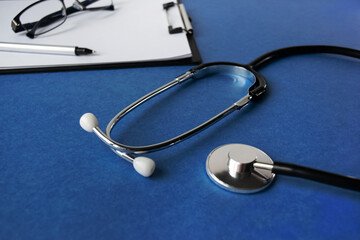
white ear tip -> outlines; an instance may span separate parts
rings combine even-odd
[[[133,162],[133,165],[136,171],[140,174],[145,177],[147,177],[151,176],[155,169],[155,163],[152,159],[145,157],[136,157]]]
[[[100,125],[99,124],[97,118],[91,113],[84,113],[86,114],[82,115],[79,122],[81,127],[86,131],[89,132],[93,132],[93,128],[94,128]]]

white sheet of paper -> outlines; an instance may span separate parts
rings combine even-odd
[[[161,5],[169,0],[114,0],[115,11],[104,11],[84,12],[69,16],[64,24],[48,33],[39,36],[34,39],[30,39],[23,33],[14,33],[11,28],[11,20],[23,9],[35,1],[6,1],[0,0],[0,42],[26,43],[85,47],[96,51],[96,53],[88,56],[73,56],[27,53],[10,52],[0,51],[0,69],[23,68],[28,68],[52,66],[85,65],[89,64],[130,62],[167,60],[191,57],[191,50],[185,32],[176,34],[169,34],[166,12]],[[183,26],[180,14],[176,7],[169,10],[170,21],[173,26]],[[72,1],[66,1],[67,6],[71,6]]]

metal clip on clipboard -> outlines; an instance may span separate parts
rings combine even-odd
[[[193,31],[190,19],[187,14],[185,9],[184,4],[183,4],[178,1],[177,3],[173,2],[164,3],[163,5],[163,9],[167,12],[166,13],[168,24],[168,29],[170,34],[174,34],[183,32],[184,31],[188,34],[193,34]],[[182,20],[183,24],[184,27],[173,27],[170,21],[169,16],[168,10],[173,7],[177,7],[176,6],[178,7]]]

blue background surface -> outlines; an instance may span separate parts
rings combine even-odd
[[[0,239],[244,239],[248,238],[285,239],[360,239],[360,193],[286,176],[278,176],[270,188],[257,194],[241,195],[225,191],[213,184],[206,174],[205,163],[207,155],[217,146],[229,143],[243,143],[260,148],[276,161],[286,161],[348,175],[359,177],[360,115],[359,107],[360,71],[358,60],[330,55],[307,55],[287,58],[269,65],[260,71],[268,82],[268,90],[262,99],[233,114],[200,134],[171,148],[149,154],[156,162],[157,168],[152,178],[146,179],[135,173],[130,164],[119,158],[94,136],[83,131],[77,122],[84,112],[92,112],[98,117],[102,130],[115,114],[130,103],[188,70],[190,66],[182,66],[7,75],[0,75]],[[288,46],[313,44],[334,45],[360,49],[360,4],[359,0],[277,1],[244,0],[240,1],[184,1],[188,14],[192,17],[196,40],[204,62],[231,61],[246,64],[265,52]],[[200,123],[237,100],[243,91],[234,79],[225,77],[220,79],[213,78],[184,85],[150,102],[132,114],[116,127],[114,136],[129,144],[142,144],[153,143],[175,135]]]

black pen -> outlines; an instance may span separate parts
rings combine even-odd
[[[93,54],[95,51],[91,50],[91,49],[74,46],[69,46],[47,45],[18,43],[0,42],[0,51],[20,52],[25,53],[34,53],[49,54],[70,55],[74,55],[76,56]]]

